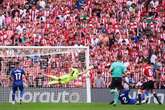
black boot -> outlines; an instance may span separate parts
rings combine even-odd
[[[112,105],[114,102],[115,101],[112,101],[108,104]]]
[[[140,105],[141,103],[142,98],[141,100],[141,94],[138,94],[138,99]]]

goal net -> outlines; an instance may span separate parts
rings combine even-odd
[[[45,47],[39,46],[4,46],[0,46],[0,71],[1,84],[0,88],[4,88],[2,89],[4,90],[0,89],[0,95],[1,97],[0,102],[5,102],[9,100],[10,102],[11,98],[11,90],[9,87],[10,81],[8,77],[10,76],[10,70],[15,67],[15,62],[19,62],[21,67],[25,70],[27,78],[26,86],[24,96],[24,102],[85,102],[90,103],[91,101],[91,91],[90,84],[89,71],[84,72],[81,76],[74,80],[66,84],[55,84],[49,85],[48,83],[51,79],[44,76],[44,74],[51,75],[58,77],[62,76],[66,74],[69,74],[69,68],[76,67],[78,67],[80,71],[84,71],[89,69],[89,48],[84,46],[43,46]]]

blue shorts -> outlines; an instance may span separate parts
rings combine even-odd
[[[19,85],[17,85],[13,84],[12,89],[13,93],[15,94],[18,89],[19,89],[20,92],[23,92],[24,90],[23,84]]]
[[[128,103],[129,104],[136,104],[137,102],[137,100],[135,99],[130,99]]]

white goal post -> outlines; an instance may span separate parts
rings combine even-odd
[[[36,55],[51,55],[73,53],[77,51],[84,51],[85,57],[85,63],[84,61],[85,69],[88,70],[89,68],[90,59],[89,56],[89,47],[85,46],[0,46],[0,57],[3,58],[10,58],[14,57],[12,58],[19,57],[28,57]],[[86,101],[87,103],[91,103],[91,86],[90,77],[89,70],[86,74]]]

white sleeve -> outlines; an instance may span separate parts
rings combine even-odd
[[[128,77],[125,77],[124,79],[128,84],[129,82],[129,81]]]

